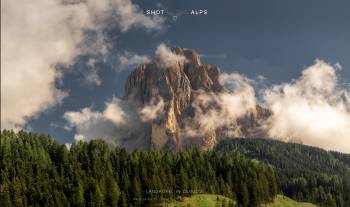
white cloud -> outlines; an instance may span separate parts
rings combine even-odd
[[[144,63],[150,62],[150,58],[147,56],[143,55],[139,55],[132,52],[124,52],[124,54],[120,55],[118,59],[119,59],[120,67],[120,68],[118,69],[123,70],[127,68],[132,68]]]
[[[123,101],[119,99],[113,98],[114,99],[110,102],[106,102],[106,107],[103,113],[103,116],[107,118],[108,120],[112,121],[115,125],[126,124],[126,123],[128,120],[130,115],[127,114],[122,108]]]
[[[130,107],[128,104],[117,98],[114,98],[110,101],[106,102],[105,109],[101,112],[97,111],[93,111],[90,107],[84,108],[77,112],[73,111],[65,112],[64,117],[68,122],[70,128],[75,128],[76,132],[74,139],[77,141],[81,140],[86,141],[99,138],[107,141],[112,144],[118,144],[125,134],[130,130],[129,125],[134,122],[132,117],[133,115],[132,111],[129,111]]]
[[[83,1],[77,0],[37,0],[33,1],[21,0],[3,0],[1,4],[1,48],[2,52],[1,59],[1,118],[2,128],[15,128],[24,126],[28,118],[37,116],[41,112],[61,102],[67,93],[56,88],[56,81],[61,80],[62,74],[55,67],[56,63],[71,64],[77,55],[93,51],[99,51],[102,55],[107,52],[101,31],[105,26],[105,21],[113,17],[123,32],[131,28],[160,29],[164,20],[157,18],[151,18],[143,15],[141,10],[129,0],[102,0],[98,1],[92,0]],[[83,44],[85,30],[94,30],[99,34],[94,44],[88,46]],[[98,85],[102,82],[93,70],[90,75],[86,76],[90,81]]]
[[[145,122],[151,121],[157,118],[158,117],[162,116],[162,115],[164,112],[164,103],[163,99],[159,99],[161,100],[157,102],[159,103],[153,103],[156,101],[152,101],[151,104],[147,105],[140,110],[140,116],[142,121]]]
[[[151,18],[148,16],[143,15],[142,11],[139,7],[135,5],[129,0],[110,0],[112,4],[119,5],[115,7],[115,12],[117,16],[118,23],[120,26],[122,31],[126,31],[132,27],[141,28],[145,28],[149,30],[156,29],[161,29],[163,25],[164,21],[164,19],[159,16],[153,16],[155,17]],[[93,0],[89,0],[94,2],[96,2]]]
[[[172,52],[170,48],[169,48],[163,43],[161,43],[157,48],[155,52],[156,55],[160,65],[162,66],[160,67],[165,67],[165,68],[173,66],[177,64],[181,64],[185,63],[186,60],[185,56],[179,55],[176,54]]]
[[[113,99],[105,103],[105,108],[101,111],[93,111],[89,106],[78,111],[69,111],[65,113],[63,117],[68,122],[68,126],[66,128],[70,130],[75,128],[76,133],[74,137],[76,141],[82,140],[83,141],[88,141],[94,139],[103,139],[112,144],[120,145],[125,138],[129,138],[144,122],[150,122],[159,116],[163,113],[164,102],[161,100],[157,102],[153,102],[143,108],[139,108],[131,102],[127,100],[122,100],[114,97]]]
[[[336,68],[341,68],[337,66],[334,67],[320,60],[316,60],[315,64],[304,70],[300,78],[292,82],[274,86],[265,91],[264,99],[266,103],[273,112],[273,115],[266,126],[269,130],[270,136],[280,139],[294,139],[299,140],[304,144],[321,147],[322,148],[350,152],[350,103],[348,97],[349,91],[340,87],[336,72]]]
[[[96,64],[97,60],[94,58],[90,58],[87,62],[86,66],[83,72],[82,70],[81,72],[84,77],[85,82],[91,85],[95,85],[99,86],[102,84],[102,80],[100,78],[98,74],[98,70],[96,66]]]
[[[182,55],[174,54],[168,46],[163,43],[159,44],[155,52],[155,62],[164,68],[170,67],[178,64],[182,64],[186,62],[186,57]],[[123,70],[129,68],[135,67],[141,64],[150,62],[151,60],[149,56],[145,55],[140,55],[133,52],[125,51],[123,54],[119,55],[118,60],[120,68],[118,69]]]
[[[223,74],[220,80],[222,84],[226,86],[227,92],[217,94],[215,93],[201,92],[196,96],[192,105],[195,110],[195,116],[191,123],[188,123],[185,130],[186,135],[193,136],[203,135],[211,131],[218,129],[222,127],[229,126],[237,120],[247,114],[255,111],[256,104],[254,88],[250,84],[251,80],[241,75],[234,73],[230,74]]]

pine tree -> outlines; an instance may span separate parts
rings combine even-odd
[[[244,207],[248,207],[249,205],[249,193],[247,188],[247,184],[245,182],[241,182],[240,185],[238,200],[239,203]]]
[[[133,180],[133,187],[132,189],[133,193],[134,207],[140,207],[142,203],[142,190],[140,182],[138,178],[136,176]]]
[[[120,200],[120,206],[123,207],[128,207],[128,202],[125,192],[123,192]]]
[[[107,206],[112,206],[110,207],[118,206],[119,197],[120,193],[120,190],[118,185],[115,180],[111,177],[108,177],[106,183],[106,187],[105,204]]]
[[[71,202],[73,206],[81,207],[84,206],[84,191],[81,183],[75,177],[74,181],[75,180],[73,187],[73,191],[71,195]]]

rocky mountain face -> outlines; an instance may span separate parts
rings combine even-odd
[[[125,85],[125,99],[132,100],[137,106],[142,107],[156,104],[162,101],[164,105],[159,115],[154,119],[145,123],[140,129],[136,129],[131,138],[126,138],[123,145],[130,150],[134,148],[149,149],[153,149],[174,150],[194,144],[200,145],[204,148],[211,148],[222,138],[229,136],[249,137],[264,136],[264,131],[262,130],[260,122],[266,119],[271,115],[270,111],[259,106],[250,113],[236,120],[232,120],[232,124],[200,133],[190,135],[187,133],[189,125],[195,124],[194,118],[196,114],[193,104],[198,95],[203,93],[218,94],[226,92],[226,90],[220,82],[221,71],[219,67],[203,64],[201,64],[200,56],[196,51],[182,48],[172,48],[171,51],[175,54],[186,58],[186,62],[181,62],[165,67],[161,62],[156,60],[141,65],[129,75]]]

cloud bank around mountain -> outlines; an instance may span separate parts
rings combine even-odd
[[[314,64],[304,70],[299,78],[288,82],[268,87],[259,92],[263,94],[262,100],[258,100],[254,88],[255,81],[239,74],[223,74],[220,81],[228,91],[220,94],[200,93],[193,103],[195,112],[194,122],[189,123],[183,132],[188,136],[204,135],[208,132],[228,125],[243,116],[254,111],[257,103],[264,105],[272,111],[272,115],[262,125],[271,138],[285,141],[300,142],[307,145],[315,146],[330,150],[336,150],[344,152],[350,152],[350,94],[349,89],[343,86],[337,73],[342,68],[338,65],[331,65],[321,60],[316,60]],[[106,104],[106,108],[101,112],[93,112],[89,109],[83,109],[79,112],[67,112],[65,117],[77,130],[76,140],[83,138],[87,140],[98,137],[108,139],[112,136],[119,136],[118,140],[129,130],[135,129],[138,123],[152,121],[161,115],[164,111],[164,105],[163,101],[154,102],[150,105],[140,109],[126,110],[118,105],[125,105],[125,101],[114,101]],[[108,111],[113,111],[113,115],[109,115]],[[128,126],[122,130],[123,126]]]
[[[186,124],[184,132],[186,136],[192,137],[208,135],[209,132],[230,125],[249,113],[255,111],[256,104],[255,91],[251,84],[252,80],[240,74],[234,73],[229,74],[225,73],[221,75],[220,81],[222,85],[224,85],[227,90],[226,92],[218,93],[210,93],[202,91],[199,92],[192,104],[195,112],[194,118]],[[228,131],[228,134],[235,134],[237,129],[233,129],[233,131]]]
[[[305,144],[332,150],[337,150],[350,153],[350,91],[342,85],[336,72],[340,69],[339,65],[333,66],[321,60],[316,60],[315,64],[305,69],[302,73],[301,77],[288,83],[284,83],[279,85],[275,85],[264,91],[264,101],[267,107],[271,109],[273,113],[272,117],[269,119],[265,126],[268,130],[270,136],[276,139],[280,139],[288,141],[299,141]]]
[[[154,53],[154,58],[157,64],[159,64],[161,67],[166,68],[173,66],[177,64],[183,64],[187,61],[185,56],[184,58],[184,56],[173,53],[169,47],[164,43],[160,43],[157,47]],[[140,55],[133,52],[125,51],[123,53],[118,55],[118,63],[119,63],[118,67],[115,68],[119,71],[121,71],[127,69],[134,69],[138,66],[142,64],[151,62],[153,58],[146,55]]]
[[[105,103],[105,109],[101,112],[92,110],[92,108],[88,107],[84,108],[79,111],[69,111],[64,114],[64,118],[68,121],[68,129],[72,130],[73,128],[76,132],[74,139],[77,141],[81,140],[84,141],[88,141],[94,139],[103,139],[112,144],[118,145],[123,137],[128,135],[132,130],[131,126],[135,127],[138,122],[136,112],[131,104],[123,101],[117,98],[113,98]]]
[[[90,106],[77,111],[68,111],[62,117],[68,122],[67,129],[72,130],[74,129],[76,133],[74,137],[74,141],[88,141],[94,139],[102,139],[114,145],[120,145],[125,137],[129,137],[143,123],[152,121],[161,115],[164,111],[164,103],[162,99],[157,102],[153,102],[141,108],[136,106],[132,101],[127,100],[123,100],[114,97],[110,100],[106,101],[105,108],[101,111],[94,111]]]

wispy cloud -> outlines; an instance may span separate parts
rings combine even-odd
[[[137,66],[144,63],[150,62],[150,58],[148,56],[144,55],[139,55],[133,52],[125,51],[123,54],[119,55],[118,59],[119,61],[119,65],[118,69],[120,70],[124,70],[128,68],[132,68],[133,69]]]
[[[167,68],[173,66],[177,64],[182,64],[186,62],[186,58],[184,56],[173,53],[169,47],[163,43],[161,43],[157,48],[155,52],[156,57],[161,67]]]
[[[250,113],[255,111],[256,103],[254,88],[250,84],[251,80],[244,76],[236,73],[230,74],[223,74],[220,80],[223,85],[226,86],[227,91],[220,93],[211,93],[200,91],[195,96],[192,106],[194,109],[194,118],[189,120],[184,130],[185,136],[202,136],[223,127],[231,126],[236,123],[236,120]],[[234,129],[232,131],[227,133],[236,135],[240,132],[235,131],[240,129]]]

